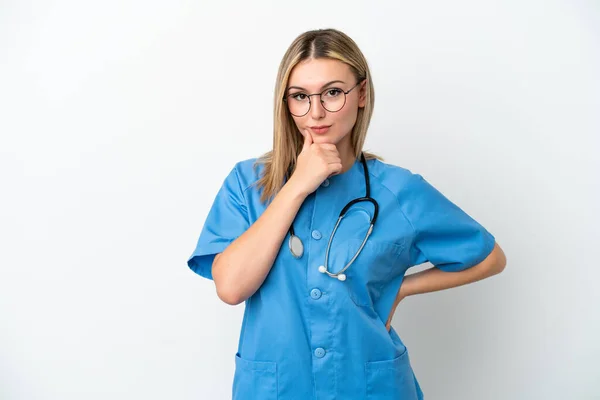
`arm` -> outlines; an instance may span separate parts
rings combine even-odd
[[[394,303],[392,310],[386,324],[386,329],[390,329],[392,317],[398,304],[407,296],[425,293],[447,289],[478,281],[492,276],[498,274],[503,271],[506,265],[506,258],[504,253],[499,245],[495,243],[493,250],[482,262],[474,266],[458,272],[446,272],[434,267],[412,274],[406,276],[403,281]]]
[[[303,133],[304,143],[301,153],[299,154],[295,171],[260,217],[247,229],[221,252],[214,257],[211,271],[217,290],[217,295],[228,304],[235,305],[244,301],[257,291],[266,278],[276,258],[288,230],[306,197],[311,193],[329,176],[341,172],[342,164],[336,145],[327,143],[323,144],[314,144],[309,131]]]
[[[484,279],[502,272],[506,264],[506,259],[504,253],[498,244],[495,243],[493,250],[482,262],[474,266],[458,272],[445,272],[435,267],[412,274],[406,276],[401,286],[398,297],[403,298],[410,295],[425,293],[447,289],[463,285]]]
[[[240,236],[229,245],[223,252],[216,255],[212,265],[212,274],[219,298],[228,304],[233,305],[241,303],[257,291],[266,278],[272,266],[288,230],[307,194],[298,189],[293,180],[289,180],[282,188],[261,216]]]

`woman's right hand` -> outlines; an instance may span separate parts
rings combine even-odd
[[[307,130],[303,131],[304,140],[304,144],[301,152],[298,157],[296,167],[290,179],[291,183],[304,194],[308,195],[316,190],[325,179],[333,175],[340,173],[343,167],[340,155],[335,144],[327,143],[317,144],[312,142],[312,137],[309,131]]]

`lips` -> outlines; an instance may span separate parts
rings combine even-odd
[[[322,125],[324,126],[320,126],[310,127],[311,131],[317,134],[323,134],[327,132],[329,130],[330,126]]]

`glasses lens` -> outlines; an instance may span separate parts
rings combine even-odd
[[[340,110],[344,106],[345,102],[345,93],[340,89],[336,88],[328,89],[321,94],[321,101],[325,109],[331,112],[335,112]]]
[[[296,116],[303,116],[308,112],[310,105],[309,97],[304,94],[300,93],[299,94],[291,95],[287,97],[287,102],[290,113]]]

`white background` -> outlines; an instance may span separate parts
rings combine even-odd
[[[308,1],[297,2],[1,1],[0,6],[0,397],[4,399],[228,399],[230,393],[243,305],[232,307],[218,301],[213,283],[194,274],[186,265],[218,188],[235,162],[263,154],[272,144],[272,103],[277,67],[289,43],[304,30],[331,27],[343,30],[357,42],[370,62],[377,103],[365,148],[423,176],[493,233],[509,258],[504,273],[476,284],[406,299],[397,310],[393,324],[410,350],[413,366],[427,399],[599,399],[600,314],[598,242],[600,95],[600,5],[595,1],[455,1],[408,2]]]

